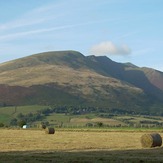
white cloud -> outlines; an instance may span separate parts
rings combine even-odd
[[[98,44],[93,46],[90,51],[91,51],[92,54],[97,55],[127,55],[131,53],[131,49],[126,45],[124,44],[119,46],[114,44],[114,43],[110,41],[105,41],[107,42],[102,42]]]

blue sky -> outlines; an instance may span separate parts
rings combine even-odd
[[[135,1],[129,0],[0,0],[0,63],[41,52],[49,51],[68,50],[75,50],[80,52],[86,56],[89,55],[105,55],[117,62],[131,62],[136,65],[142,67],[150,67],[158,70],[163,71],[163,9],[162,11],[163,4],[163,0],[139,0]]]

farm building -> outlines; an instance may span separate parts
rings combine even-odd
[[[23,127],[23,129],[30,128],[30,126],[28,125],[23,125],[22,129]]]

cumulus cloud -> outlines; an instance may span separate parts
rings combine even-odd
[[[110,41],[105,41],[107,42],[102,42],[98,44],[93,46],[90,50],[92,54],[97,55],[127,55],[131,53],[131,49],[126,45],[124,44],[119,46]]]

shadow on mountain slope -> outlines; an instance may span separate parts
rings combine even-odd
[[[110,76],[120,80],[131,84],[137,87],[142,89],[147,95],[151,96],[151,99],[158,99],[162,101],[163,101],[163,90],[159,89],[156,85],[152,84],[150,80],[147,77],[147,76],[143,70],[134,65],[128,64],[124,64],[115,62],[108,58],[103,56],[101,57],[90,56],[89,58],[94,62],[100,66],[97,67],[101,67],[101,72],[103,72],[103,75],[108,76]]]

